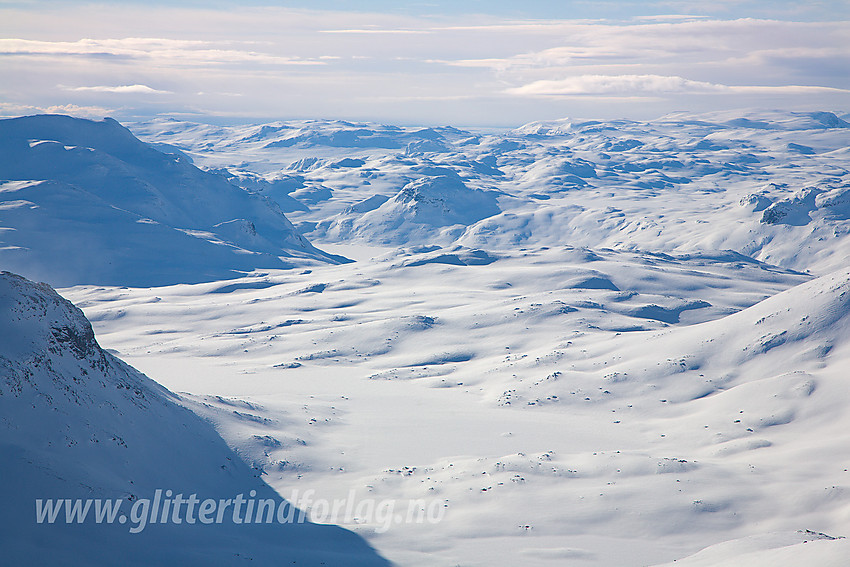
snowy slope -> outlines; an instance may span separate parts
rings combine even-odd
[[[152,497],[156,488],[208,498],[229,498],[255,490],[260,498],[282,499],[230,450],[211,426],[184,407],[181,399],[100,348],[84,315],[45,284],[37,284],[4,271],[0,276],[0,310],[4,324],[0,328],[0,472],[3,512],[0,516],[0,542],[4,564],[76,565],[81,564],[164,565],[228,565],[247,560],[256,565],[302,564],[307,565],[386,565],[359,538],[340,529],[309,524],[238,526],[228,519],[217,525],[152,525],[140,533],[128,533],[128,524],[96,524],[92,517],[85,524],[35,524],[34,505],[36,498],[121,498],[126,500]]]
[[[316,249],[300,236],[275,204],[235,187],[219,176],[200,171],[179,155],[160,153],[143,143],[112,119],[97,122],[60,116],[46,115],[0,121],[0,180],[2,243],[0,258],[5,267],[61,285],[85,283],[148,285],[224,278],[259,267],[286,267],[307,260],[332,262],[340,260]]]
[[[486,564],[562,565],[567,558],[599,565],[648,565],[683,557],[713,543],[768,532],[784,534],[810,529],[843,536],[848,502],[841,490],[819,491],[841,484],[847,462],[844,373],[847,356],[847,272],[815,279],[730,255],[677,257],[569,248],[506,253],[488,262],[454,261],[477,257],[464,250],[413,251],[302,274],[273,273],[232,283],[158,288],[156,303],[148,290],[69,289],[121,354],[177,387],[249,401],[259,414],[293,425],[285,427],[237,422],[222,411],[215,416],[230,443],[283,487],[291,470],[299,472],[301,486],[321,486],[324,494],[343,496],[354,488],[360,497],[438,500],[448,505],[445,519],[437,526],[398,525],[382,535],[368,525],[351,525],[401,565],[430,565],[435,561]],[[203,378],[187,374],[188,362],[203,369]],[[281,390],[304,400],[282,404]],[[268,436],[283,442],[271,450],[261,440]]]
[[[711,546],[691,556],[659,567],[735,567],[743,565],[750,567],[763,567],[813,565],[820,567],[840,567],[845,565],[850,554],[850,542],[845,538],[838,538],[809,530],[801,530],[792,533],[772,534],[765,536],[755,536]]]

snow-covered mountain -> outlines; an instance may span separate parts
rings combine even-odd
[[[446,168],[430,168],[418,178],[404,185],[396,194],[389,198],[373,196],[351,206],[332,220],[321,223],[315,229],[338,241],[345,241],[354,238],[363,238],[371,242],[400,245],[438,240],[445,241],[459,236],[467,226],[500,212],[495,192],[486,192],[479,189],[470,189],[453,169]]]
[[[102,565],[231,565],[250,560],[252,565],[386,565],[359,537],[338,528],[307,523],[260,525],[236,524],[228,515],[222,523],[208,525],[142,524],[143,532],[130,533],[131,522],[96,523],[93,510],[86,522],[66,524],[64,509],[55,523],[37,523],[34,506],[37,499],[123,498],[125,516],[135,500],[153,498],[157,489],[212,499],[231,498],[255,490],[257,499],[283,500],[223,442],[211,425],[187,409],[180,398],[100,348],[83,313],[48,287],[6,272],[0,274],[0,471],[3,511],[0,515],[0,544],[3,564]]]
[[[848,123],[831,112],[740,111],[700,115],[677,113],[650,122],[581,120],[542,121],[504,132],[469,132],[446,128],[427,131],[433,144],[408,142],[412,136],[425,136],[421,130],[334,121],[315,121],[223,128],[165,120],[130,125],[145,140],[179,146],[202,167],[250,170],[270,181],[298,176],[298,187],[286,192],[310,210],[298,210],[281,201],[295,224],[314,242],[358,241],[367,244],[466,246],[487,249],[568,245],[677,253],[730,249],[756,259],[794,269],[826,273],[850,262],[850,243],[844,222],[850,217],[850,175],[848,171]],[[404,189],[422,185],[421,196],[437,192],[433,178],[450,170],[478,200],[452,202],[452,211],[435,224],[434,217],[409,213]],[[385,140],[380,144],[364,144],[369,139]]]
[[[161,119],[127,126],[174,164],[191,162],[252,202],[276,202],[299,232],[320,247],[357,260],[351,263],[316,262],[302,270],[258,269],[224,281],[187,277],[197,264],[159,288],[79,285],[61,291],[87,313],[102,343],[182,396],[179,401],[213,423],[234,452],[283,495],[291,486],[314,487],[323,497],[408,503],[442,512],[438,522],[375,521],[348,517],[342,523],[400,565],[642,566],[647,565],[845,565],[850,531],[847,370],[849,366],[850,132],[844,113],[744,111],[698,115],[680,112],[649,122],[567,119],[533,123],[505,131],[407,127],[321,120],[224,127]],[[246,240],[248,214],[216,216],[215,224],[201,230],[243,250],[264,250],[265,243]],[[76,212],[101,211],[72,191],[72,178],[58,176],[37,186]],[[28,178],[8,182],[3,217],[17,223],[34,212],[17,194],[34,183]],[[66,225],[20,225],[27,234],[64,234]],[[218,266],[247,267],[221,255]],[[252,221],[259,240],[263,224]]]
[[[306,261],[335,262],[341,259],[320,251],[298,234],[275,203],[236,187],[222,177],[199,170],[180,154],[163,154],[135,138],[128,130],[110,118],[99,122],[52,115],[0,120],[1,239],[0,260],[5,268],[61,285],[82,283],[148,285],[221,279],[258,268],[284,268]]]

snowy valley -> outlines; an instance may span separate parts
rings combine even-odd
[[[281,556],[306,564],[491,565],[562,566],[845,565],[850,552],[850,416],[850,116],[826,112],[743,111],[707,114],[675,113],[649,122],[568,120],[532,123],[512,130],[425,128],[321,120],[224,127],[166,119],[123,124],[47,115],[0,120],[0,268],[53,286],[86,316],[46,287],[4,273],[0,301],[9,322],[2,330],[0,397],[5,493],[22,510],[43,494],[146,494],[162,487],[228,495],[253,489],[311,511],[294,493],[325,499],[409,503],[439,513],[436,522],[312,513],[317,524],[191,529],[183,564],[215,541],[222,553],[247,553],[256,564],[277,564]],[[109,525],[101,535],[138,550],[139,564],[164,559],[154,552],[186,534],[180,525],[144,533],[146,540]],[[3,517],[8,546],[21,556],[32,551],[32,528]],[[75,526],[57,526],[56,549],[43,557],[56,562],[63,546],[86,545]]]

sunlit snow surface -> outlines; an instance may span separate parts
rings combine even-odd
[[[850,127],[841,117],[826,113],[755,112],[697,116],[673,115],[649,123],[569,121],[533,124],[507,132],[476,133],[449,128],[419,129],[319,121],[227,128],[164,120],[128,126],[136,135],[165,152],[179,150],[201,167],[276,202],[300,232],[320,249],[356,260],[347,264],[313,263],[292,270],[261,269],[241,278],[150,288],[79,286],[61,290],[89,316],[102,345],[167,387],[186,394],[229,442],[284,498],[294,489],[314,489],[325,499],[346,497],[440,500],[446,516],[436,525],[399,523],[381,534],[369,523],[346,525],[400,565],[655,565],[842,565],[850,550],[841,536],[850,533],[850,439],[848,373],[850,366],[850,174]]]

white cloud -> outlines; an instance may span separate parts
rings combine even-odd
[[[582,75],[556,80],[540,80],[521,86],[507,89],[503,92],[514,95],[547,96],[573,96],[594,95],[625,96],[687,94],[721,94],[725,93],[754,94],[762,93],[771,94],[798,94],[828,92],[837,93],[850,91],[831,87],[795,85],[765,86],[754,86],[748,85],[734,86],[691,80],[678,76],[642,75]]]
[[[726,90],[728,87],[706,82],[689,80],[678,76],[640,75],[618,75],[614,76],[598,75],[583,75],[557,80],[540,80],[518,87],[507,89],[506,93],[518,95],[594,95],[598,94],[615,95],[620,94],[627,95],[679,93],[706,93]]]
[[[725,86],[725,89],[735,93],[764,94],[789,94],[793,95],[804,94],[833,93],[850,93],[850,89],[845,89],[812,85],[781,85],[779,86]]]
[[[730,71],[735,64],[760,64],[770,57],[770,62],[780,64],[783,58],[807,57],[814,62],[850,56],[850,35],[847,22],[826,22],[802,23],[743,19],[730,21],[710,20],[689,20],[630,24],[561,22],[552,24],[550,46],[542,49],[530,50],[499,57],[458,58],[441,62],[455,66],[492,68],[498,70],[550,69],[576,65],[629,64],[650,67],[685,65],[727,65]],[[516,29],[505,27],[501,33],[507,38],[526,34],[523,24],[517,24]]]
[[[134,84],[132,85],[108,86],[93,86],[71,87],[64,87],[66,90],[78,92],[101,92],[108,93],[131,94],[172,94],[172,91],[158,90],[142,84]]]
[[[672,14],[667,14],[663,15],[636,16],[631,19],[637,21],[680,21],[687,20],[706,19],[709,17],[705,15]]]
[[[114,109],[109,109],[97,106],[81,106],[73,104],[65,104],[63,105],[56,105],[45,107],[42,111],[49,114],[63,114],[82,117],[93,118],[97,117],[99,118],[107,116],[113,113]]]
[[[216,43],[205,41],[152,38],[92,39],[82,39],[75,42],[31,40],[12,38],[0,39],[0,56],[34,56],[79,57],[100,59],[107,58],[149,61],[159,64],[190,65],[235,63],[240,64],[250,63],[280,65],[324,65],[324,61],[279,55],[242,49],[227,49],[217,46],[222,43],[233,43],[225,41]],[[247,40],[246,44],[255,43]]]
[[[404,35],[413,34],[427,34],[432,32],[427,30],[417,29],[382,29],[376,28],[374,29],[364,28],[362,29],[334,29],[318,30],[319,33],[340,34],[400,34]]]
[[[97,106],[81,106],[73,104],[54,105],[45,107],[32,105],[0,102],[0,116],[7,117],[12,117],[24,115],[41,114],[63,114],[87,118],[100,118],[114,114],[115,110]]]
[[[698,111],[765,104],[778,107],[845,107],[850,78],[845,69],[850,60],[848,22],[801,22],[746,19],[732,20],[677,15],[616,21],[592,20],[517,20],[473,15],[450,19],[257,7],[237,9],[124,6],[106,10],[88,5],[60,8],[54,5],[41,10],[0,10],[0,21],[15,21],[13,34],[25,39],[0,39],[4,99],[41,107],[68,104],[96,107],[106,96],[121,97],[123,114],[136,117],[167,112],[196,112],[225,116],[371,119],[422,123],[511,124],[568,114],[651,118],[678,107]],[[111,38],[91,35],[110,32]],[[155,90],[172,91],[160,97]]]

